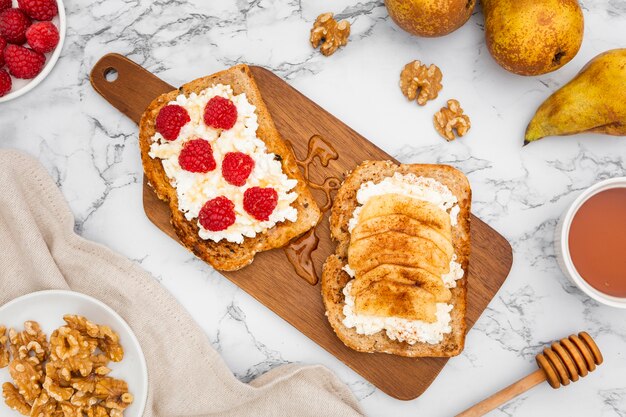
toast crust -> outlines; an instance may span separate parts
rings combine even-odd
[[[470,250],[470,225],[471,189],[468,181],[463,173],[447,165],[395,164],[390,161],[365,161],[349,174],[343,183],[334,200],[330,220],[331,237],[337,242],[335,254],[329,256],[324,265],[322,276],[322,295],[328,319],[333,329],[339,338],[346,346],[361,352],[379,352],[409,357],[449,357],[459,355],[464,347],[466,328],[465,316],[466,308],[467,278]],[[384,177],[389,177],[397,172],[403,174],[413,173],[418,176],[430,177],[446,185],[457,198],[460,211],[457,225],[452,227],[452,241],[457,258],[465,273],[463,278],[457,281],[457,287],[450,289],[452,296],[449,303],[455,305],[451,313],[451,333],[445,334],[441,343],[434,345],[423,343],[410,344],[389,339],[383,331],[372,335],[357,334],[354,328],[347,328],[342,322],[345,317],[343,313],[344,297],[342,290],[351,278],[342,268],[347,263],[350,238],[348,223],[357,205],[356,194],[361,184],[370,181],[380,182]]]
[[[296,162],[295,157],[278,132],[262,98],[248,65],[237,65],[227,70],[189,82],[178,89],[157,97],[147,108],[140,121],[139,142],[144,173],[150,185],[161,200],[168,202],[171,213],[171,222],[178,237],[184,246],[216,269],[230,271],[241,269],[252,262],[256,253],[285,246],[293,239],[301,235],[316,225],[321,217],[321,213],[310,192]],[[179,209],[176,190],[170,183],[164,170],[160,159],[149,157],[151,139],[156,132],[155,121],[160,109],[176,98],[180,94],[198,93],[215,84],[231,85],[235,95],[245,93],[248,101],[256,107],[258,122],[257,136],[266,144],[268,152],[276,154],[281,160],[283,172],[291,179],[297,179],[297,184],[294,190],[299,195],[292,205],[299,213],[296,222],[285,221],[277,224],[272,228],[251,238],[247,238],[240,244],[224,241],[216,242],[201,239],[198,234],[199,229],[196,219],[189,221]]]

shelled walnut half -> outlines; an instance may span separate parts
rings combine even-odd
[[[350,23],[345,20],[338,22],[334,19],[332,13],[323,13],[317,17],[310,34],[310,42],[313,48],[317,48],[321,44],[320,51],[323,55],[328,56],[332,55],[341,46],[346,46],[350,32]]]
[[[442,88],[442,72],[436,65],[432,64],[429,66],[422,64],[418,59],[405,65],[400,75],[400,89],[407,99],[411,101],[417,99],[417,103],[421,106],[425,105],[428,101],[437,98],[439,92]]]
[[[457,100],[452,99],[447,101],[447,107],[440,108],[440,111],[435,114],[433,120],[435,128],[442,137],[449,141],[455,140],[454,130],[457,134],[460,137],[464,136],[469,130],[471,126],[470,120],[468,116],[464,114],[463,110]]]
[[[3,368],[9,365],[10,359],[10,354],[7,346],[8,338],[7,334],[7,330],[5,326],[0,326],[0,368]]]
[[[40,394],[42,389],[41,385],[43,377],[43,371],[41,366],[36,359],[35,357],[25,360],[17,358],[12,360],[9,366],[9,372],[19,392],[27,402],[32,403]]]
[[[46,335],[42,331],[38,323],[31,321],[26,321],[24,324],[24,329],[22,332],[18,332],[14,329],[9,329],[10,350],[12,355],[17,358],[24,359],[31,356],[36,357],[42,364],[47,358],[47,354],[48,344]]]
[[[31,407],[25,399],[19,392],[18,388],[10,382],[5,382],[2,386],[2,393],[6,404],[12,409],[17,411],[21,414],[26,416],[30,416],[31,411]]]

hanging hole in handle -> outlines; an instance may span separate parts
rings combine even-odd
[[[114,67],[109,67],[104,70],[103,74],[106,81],[111,82],[111,83],[117,80],[118,76],[118,72]]]

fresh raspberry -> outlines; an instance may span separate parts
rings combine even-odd
[[[179,165],[186,171],[198,173],[205,173],[214,170],[216,167],[216,162],[213,155],[211,146],[208,141],[201,139],[194,139],[186,142],[179,155]]]
[[[58,8],[56,0],[18,0],[18,4],[19,8],[23,10],[27,15],[33,19],[43,21],[49,21],[58,14]]]
[[[15,45],[8,45],[4,52],[5,61],[10,73],[16,78],[29,79],[33,78],[40,73],[44,66],[45,62],[45,56],[28,48]]]
[[[21,45],[25,43],[26,39],[25,32],[32,22],[29,18],[22,10],[14,8],[10,8],[0,12],[0,36],[4,37],[7,42],[9,43]]]
[[[0,69],[0,97],[4,97],[7,93],[11,91],[12,85],[12,81],[10,76],[4,69]]]
[[[5,62],[4,57],[4,50],[7,44],[6,40],[2,37],[0,37],[0,68],[4,66]]]
[[[12,0],[0,0],[0,11],[7,9],[12,7]]]
[[[207,125],[217,129],[229,129],[233,127],[237,119],[237,108],[231,100],[219,96],[215,96],[209,100],[205,108],[204,116],[204,120]]]
[[[191,120],[190,119],[189,115],[183,107],[178,105],[167,105],[161,109],[156,119],[156,130],[167,140],[171,141],[175,140],[178,136],[182,127]]]
[[[249,155],[239,152],[230,152],[225,155],[222,164],[222,174],[225,180],[229,183],[236,186],[243,186],[254,168],[255,162]]]
[[[198,219],[200,224],[206,229],[213,232],[225,230],[235,222],[236,217],[233,202],[226,197],[220,196],[206,202],[199,213]]]
[[[245,191],[244,196],[243,204],[245,211],[251,215],[256,219],[262,221],[266,221],[277,206],[278,194],[273,188],[252,187]]]
[[[26,32],[26,38],[29,45],[33,50],[44,54],[53,51],[58,44],[60,39],[58,30],[54,24],[50,22],[38,22],[29,27]]]

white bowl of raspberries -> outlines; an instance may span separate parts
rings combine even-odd
[[[0,0],[0,103],[16,98],[28,92],[41,82],[51,71],[59,57],[62,47],[66,28],[65,13],[62,0]]]

